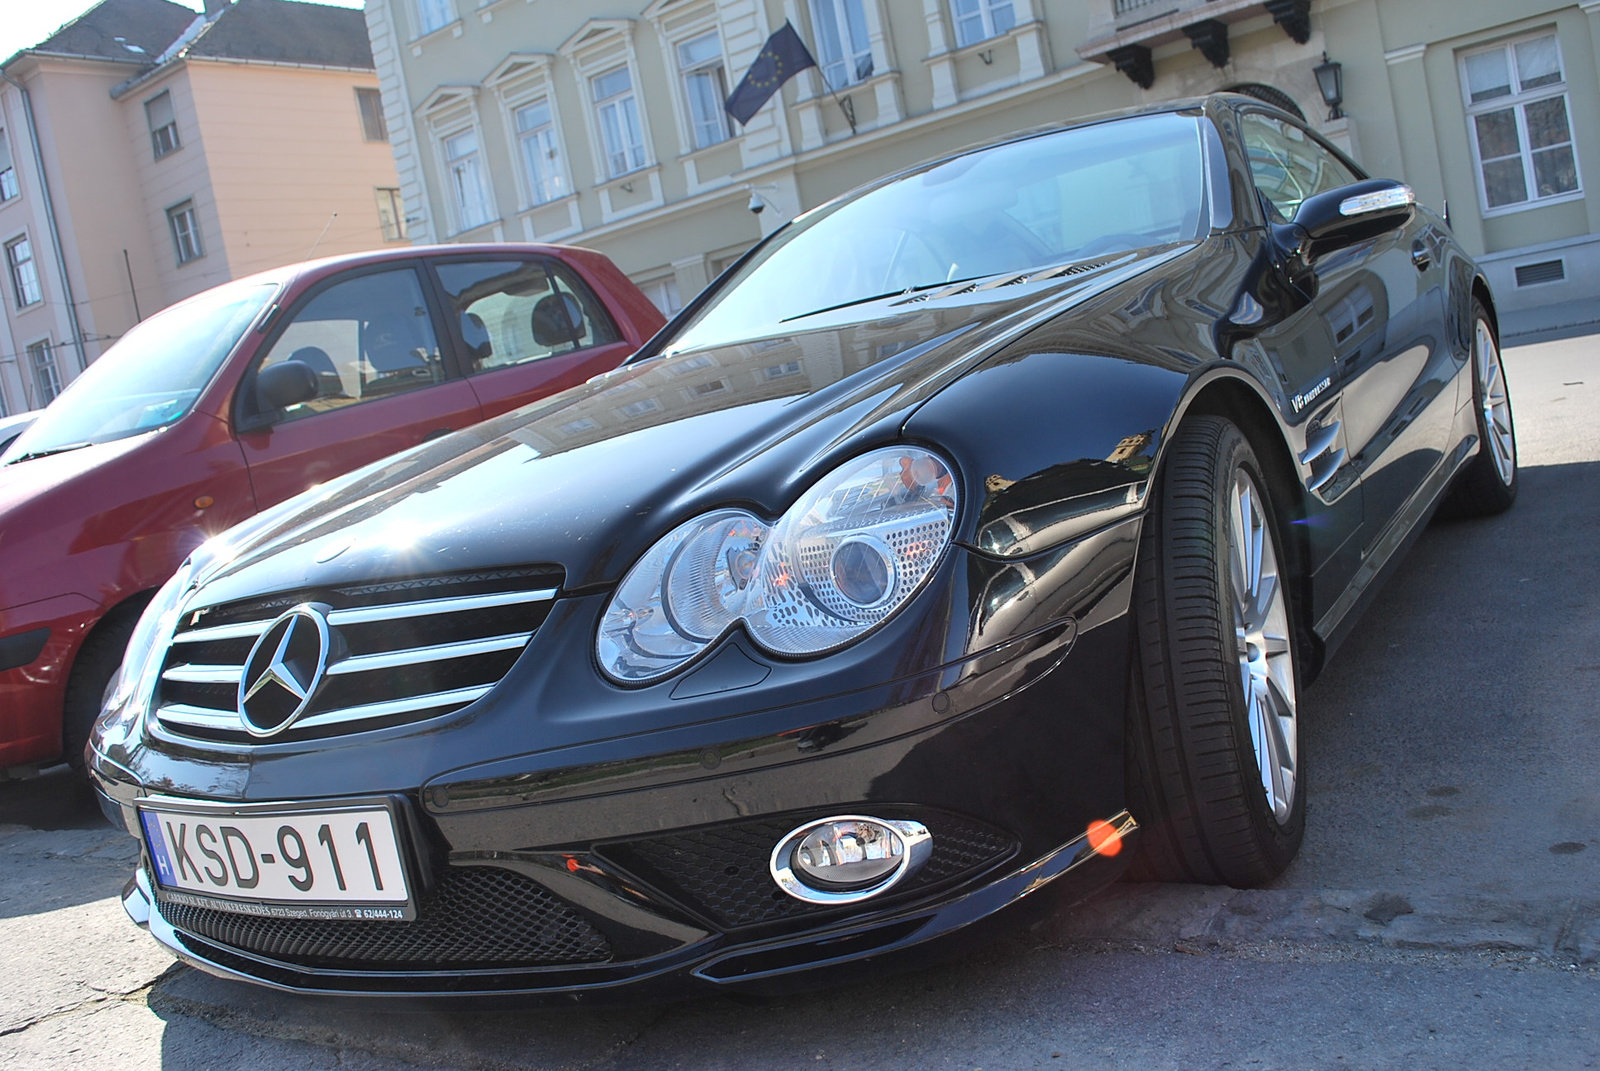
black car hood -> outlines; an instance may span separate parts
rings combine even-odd
[[[534,564],[559,565],[569,591],[615,583],[652,543],[678,523],[717,506],[738,505],[770,518],[782,513],[815,479],[862,450],[893,441],[912,410],[1031,327],[1183,251],[1165,246],[1068,269],[1050,278],[1000,278],[892,298],[796,320],[791,331],[745,342],[639,361],[546,400],[361,470],[274,511],[234,537],[234,557],[207,580],[206,606],[266,593],[384,578]]]

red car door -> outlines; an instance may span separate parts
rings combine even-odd
[[[264,354],[241,383],[239,435],[259,508],[264,508],[342,473],[482,419],[477,397],[441,351],[440,336],[416,266],[386,267],[344,274],[316,286],[295,305]],[[319,387],[316,397],[283,409],[265,409],[255,394],[255,377],[261,368],[283,361],[299,361],[315,372]]]
[[[601,301],[575,270],[553,257],[525,255],[513,258],[478,257],[431,261],[446,297],[446,315],[454,319],[463,344],[462,359],[467,376],[487,418],[581,383],[620,364],[637,346],[626,338]]]

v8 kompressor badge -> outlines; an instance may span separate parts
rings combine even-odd
[[[1299,413],[1330,387],[1331,383],[1331,376],[1326,376],[1318,383],[1303,394],[1297,394],[1290,400],[1295,412]]]

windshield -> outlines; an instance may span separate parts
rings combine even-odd
[[[38,419],[5,453],[8,461],[115,440],[171,424],[186,414],[251,322],[276,292],[276,284],[247,283],[224,285],[167,308],[134,327],[102,355],[41,413]]]
[[[1199,118],[1167,112],[1076,128],[974,151],[905,176],[797,220],[767,244],[665,348],[671,353],[762,337],[780,323],[876,297],[967,279],[1014,272],[1197,237],[1203,220],[1204,184]]]

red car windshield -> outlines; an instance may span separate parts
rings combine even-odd
[[[5,452],[5,463],[124,438],[169,425],[185,415],[249,325],[278,289],[275,284],[249,283],[220,286],[167,308],[134,327],[83,372]]]

